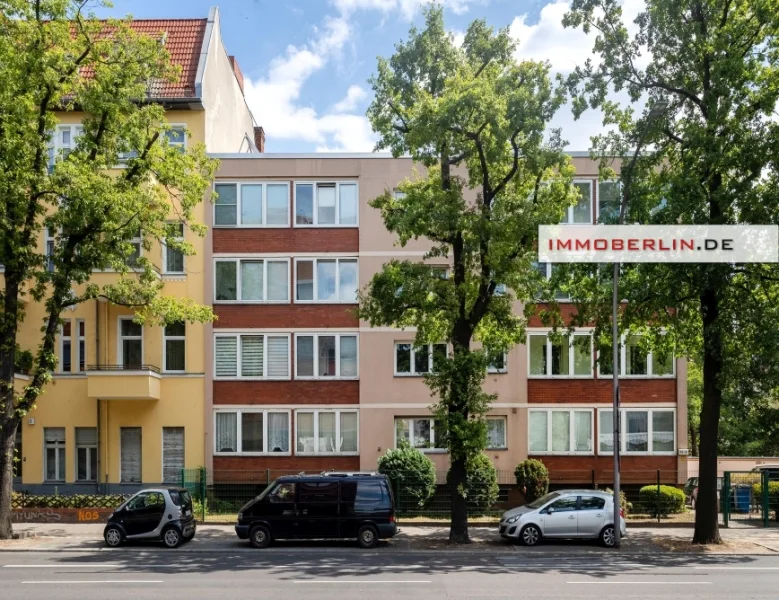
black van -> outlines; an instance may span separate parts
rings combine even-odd
[[[386,476],[374,473],[324,473],[320,475],[285,476],[275,480],[256,498],[241,508],[235,528],[239,539],[249,539],[254,548],[265,548],[275,539],[357,539],[361,548],[373,548],[379,540],[393,537],[397,531],[393,495]]]

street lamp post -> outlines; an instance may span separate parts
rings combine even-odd
[[[620,353],[618,317],[620,262],[615,262],[613,266],[612,313],[612,353],[613,387],[613,475],[615,548],[619,548],[621,544],[621,492],[620,469],[620,388],[619,383]],[[667,107],[667,101],[657,101],[653,105],[644,124],[633,156],[626,169],[621,169],[623,185],[623,194],[618,221],[620,225],[624,224],[625,215],[629,198],[632,173],[645,140],[650,124],[662,115]]]

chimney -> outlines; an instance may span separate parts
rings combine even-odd
[[[262,126],[254,126],[254,134],[255,144],[257,148],[260,153],[265,153],[265,135],[264,130]]]
[[[236,59],[234,56],[227,56],[234,73],[242,94],[244,93],[244,80],[243,75]]]

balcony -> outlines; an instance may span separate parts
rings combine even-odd
[[[89,397],[105,400],[160,400],[160,368],[152,365],[138,364],[119,364],[117,365],[88,365],[86,371]]]

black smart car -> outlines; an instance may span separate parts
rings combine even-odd
[[[249,539],[254,548],[266,548],[273,540],[288,539],[356,539],[362,548],[373,548],[379,540],[393,537],[397,532],[394,503],[391,487],[385,475],[373,473],[324,473],[320,475],[285,476],[274,481],[256,498],[241,508],[235,528],[239,539]]]
[[[134,495],[116,509],[109,517],[104,532],[104,540],[109,547],[117,547],[127,540],[162,541],[168,548],[177,548],[181,543],[190,541],[195,535],[196,526],[190,493],[186,488],[157,488],[142,490]]]

